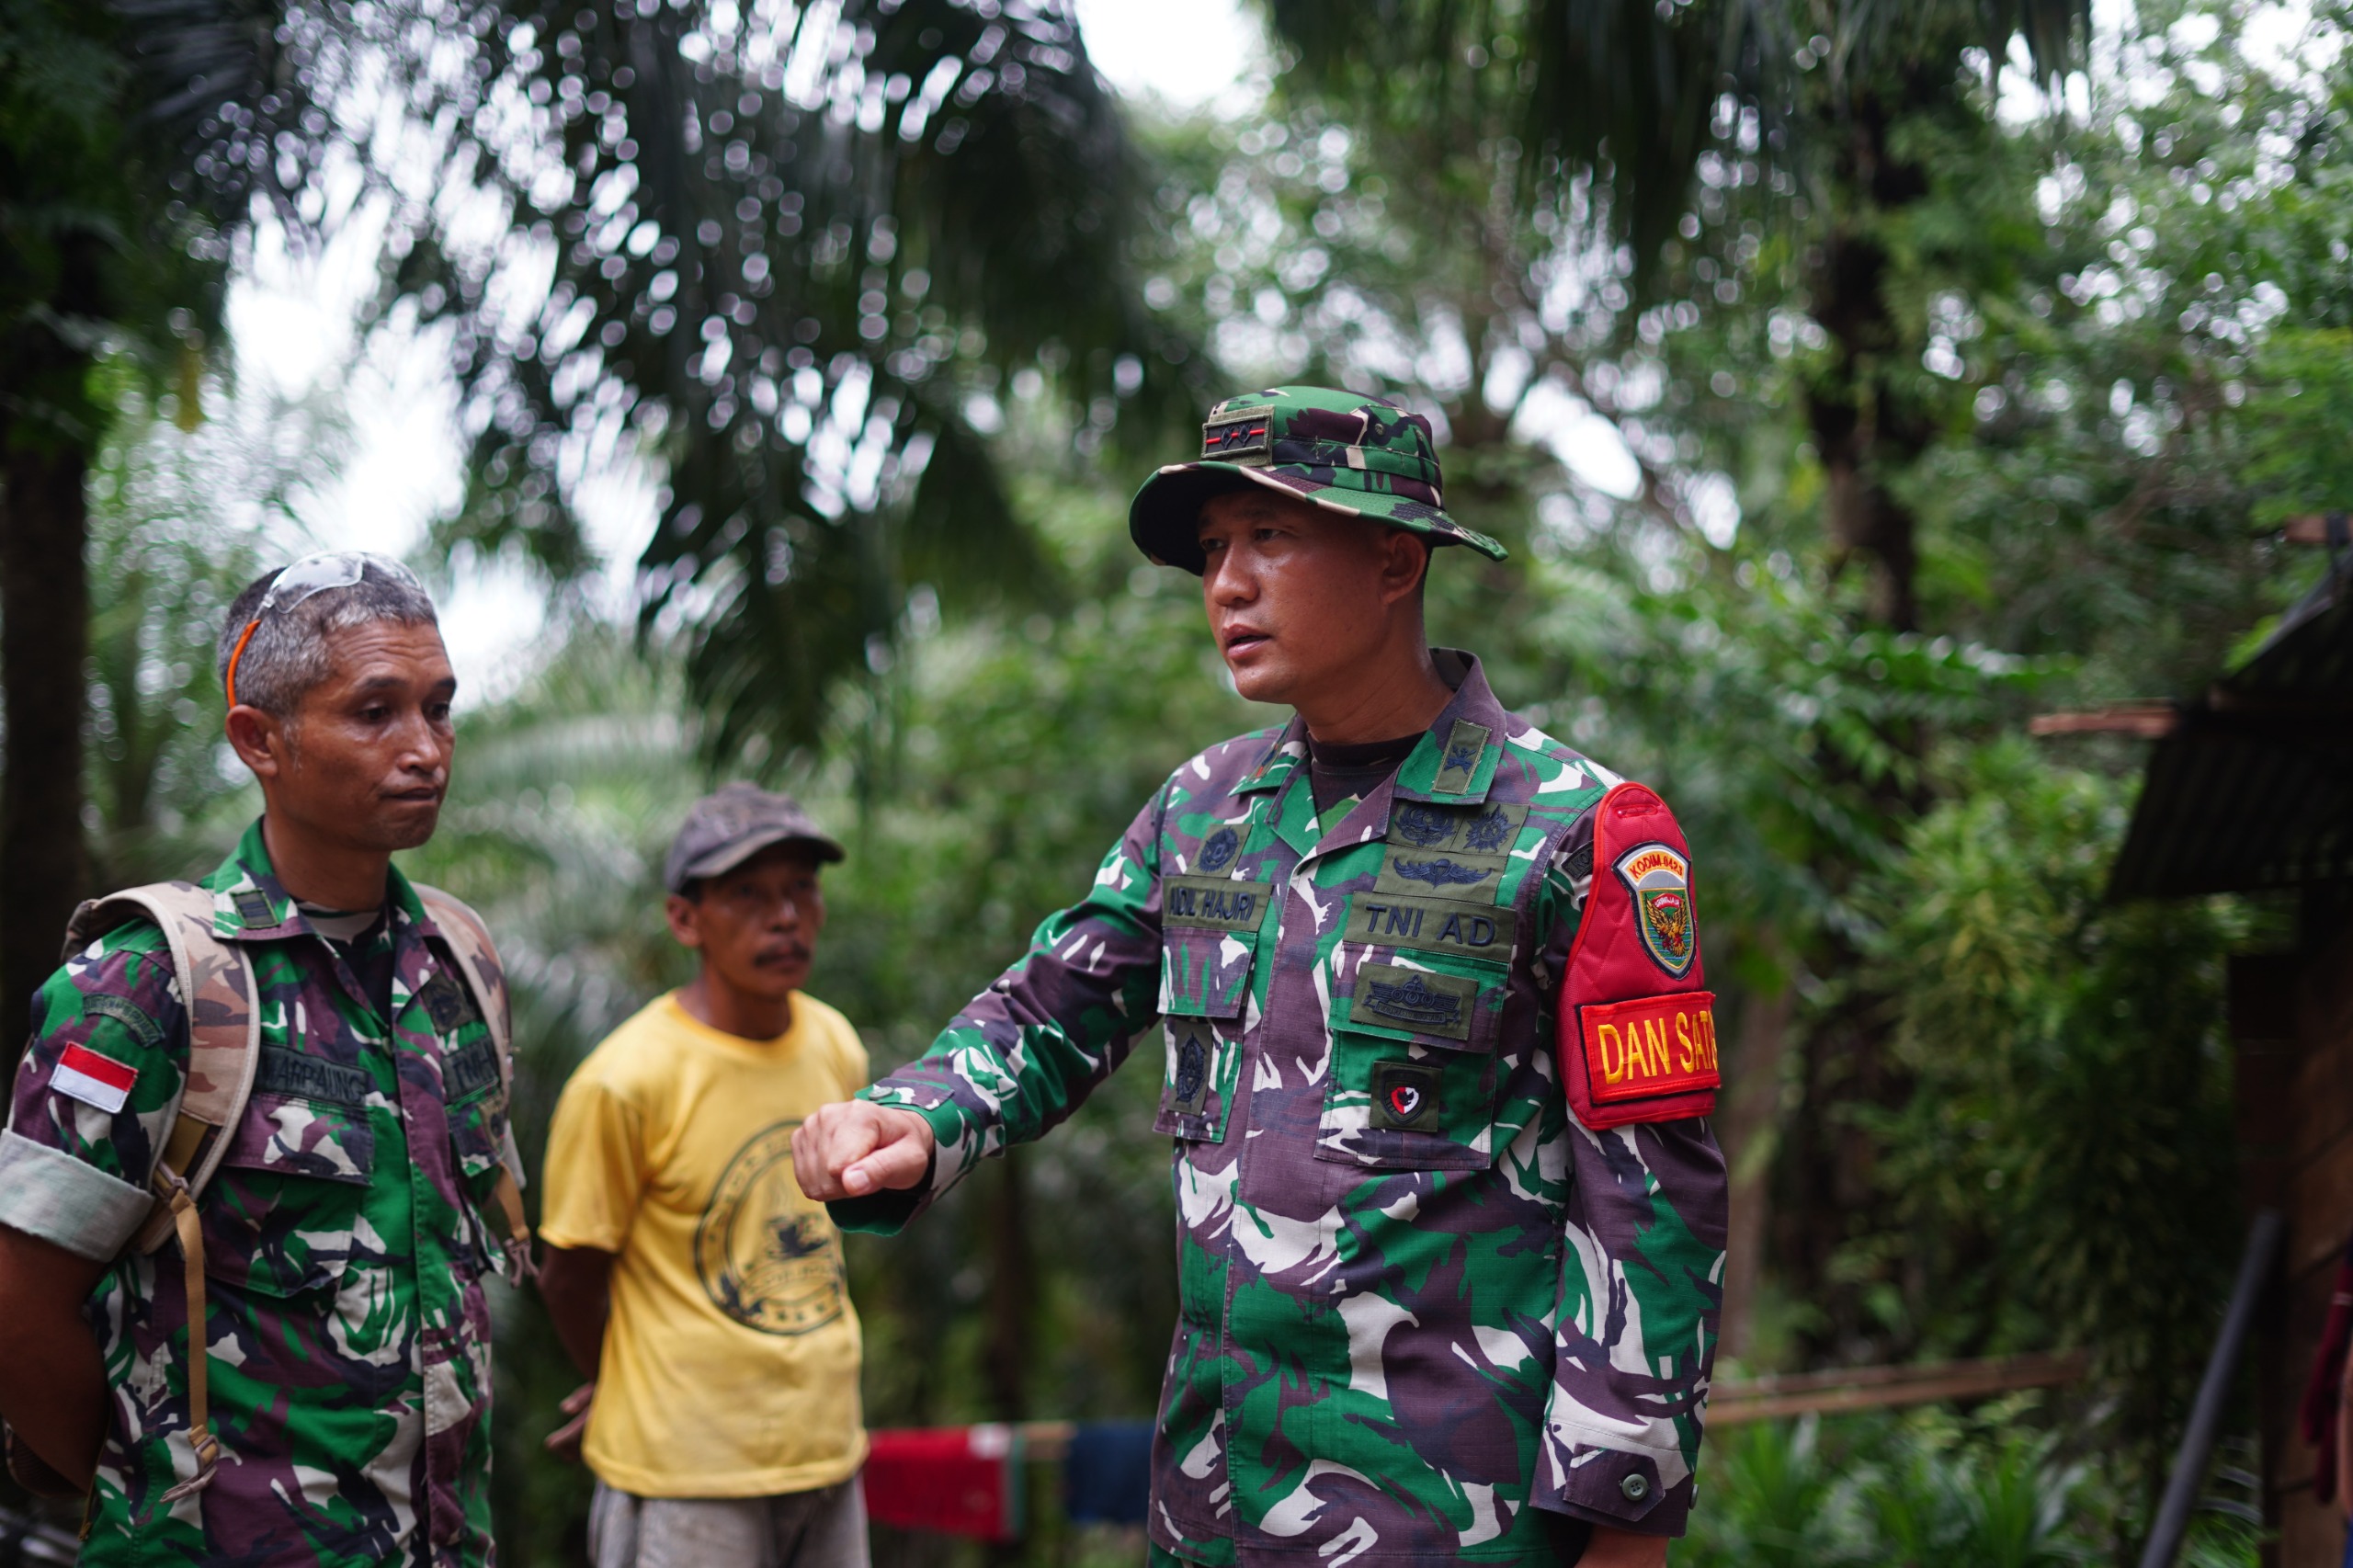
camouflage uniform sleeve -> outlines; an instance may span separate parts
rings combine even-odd
[[[1532,1500],[1540,1506],[1602,1525],[1647,1534],[1681,1535],[1693,1503],[1702,1419],[1719,1326],[1727,1210],[1726,1167],[1705,1119],[1695,1118],[1591,1130],[1568,1114],[1571,1175],[1554,1332],[1554,1369]],[[1538,917],[1549,992],[1566,983],[1570,953],[1593,874],[1590,818],[1564,840],[1539,898]]]
[[[17,1074],[7,1128],[0,1133],[0,1222],[95,1261],[112,1259],[134,1234],[152,1209],[146,1184],[178,1104],[188,1047],[186,1018],[167,949],[153,926],[132,925],[103,937],[53,973],[33,1003],[33,1039]]]
[[[842,1229],[894,1233],[987,1156],[1039,1137],[1070,1115],[1125,1059],[1135,1038],[1157,1017],[1160,951],[1159,834],[1165,788],[1138,815],[1102,862],[1088,897],[1041,922],[1026,954],[953,1018],[924,1056],[861,1090],[858,1097],[916,1112],[930,1123],[938,1143],[928,1183],[912,1191],[882,1193],[828,1205]]]

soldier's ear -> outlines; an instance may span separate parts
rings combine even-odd
[[[1418,604],[1423,595],[1432,554],[1431,548],[1422,537],[1404,528],[1383,528],[1379,541],[1382,602],[1392,604],[1409,597]]]
[[[285,721],[250,705],[241,704],[230,710],[225,719],[225,734],[240,759],[257,778],[267,784],[280,778],[291,758],[291,726]]]

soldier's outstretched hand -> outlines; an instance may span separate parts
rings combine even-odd
[[[816,1202],[859,1197],[885,1188],[906,1189],[921,1184],[932,1160],[936,1141],[929,1124],[915,1113],[883,1108],[860,1099],[820,1107],[793,1132],[792,1146],[796,1177],[804,1194]]]

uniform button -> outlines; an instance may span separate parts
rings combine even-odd
[[[1629,1502],[1639,1502],[1648,1495],[1650,1488],[1646,1477],[1640,1473],[1632,1473],[1625,1476],[1620,1484],[1620,1492]]]

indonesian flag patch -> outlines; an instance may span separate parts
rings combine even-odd
[[[111,1115],[121,1111],[139,1074],[136,1069],[77,1044],[68,1044],[50,1076],[50,1087],[58,1094],[91,1106]]]

